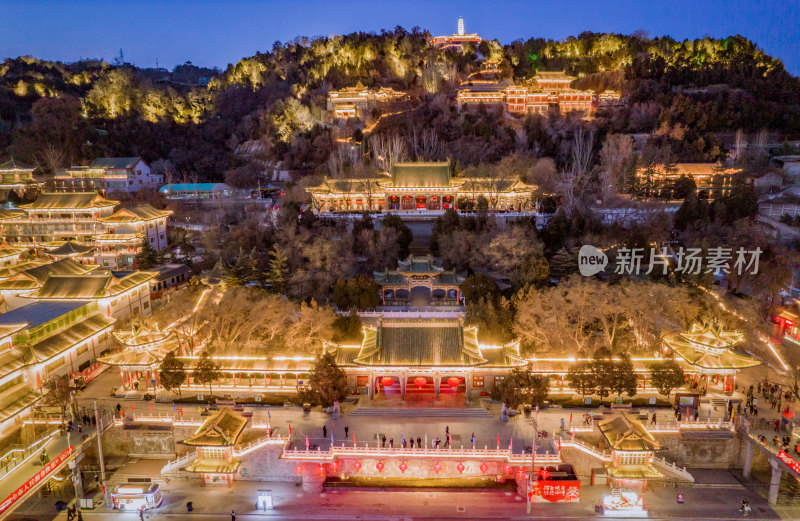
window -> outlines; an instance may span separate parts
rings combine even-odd
[[[64,359],[59,357],[59,358],[52,362],[46,366],[46,371],[48,375],[52,374],[60,368],[64,363]]]
[[[84,354],[88,352],[88,344],[84,344],[82,347],[78,348],[78,349],[76,353],[76,357],[79,357]]]
[[[484,388],[484,377],[482,376],[473,376],[473,387],[476,388]]]
[[[150,305],[149,301],[144,301],[143,304],[143,308],[145,309],[149,309]]]
[[[648,454],[644,452],[636,452],[634,453],[622,453],[620,456],[620,461],[621,465],[645,465],[647,461]]]

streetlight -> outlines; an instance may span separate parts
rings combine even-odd
[[[535,473],[535,467],[536,449],[538,434],[538,417],[539,407],[537,403],[532,421],[533,434],[532,441],[532,451],[531,460],[530,477],[529,477],[526,497],[527,507],[527,513],[531,513],[531,503],[530,492],[531,486]]]

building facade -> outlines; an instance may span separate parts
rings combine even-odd
[[[119,192],[124,193],[132,193],[144,189],[156,189],[163,184],[163,175],[151,173],[150,166],[139,157],[120,157],[116,158],[97,158],[90,166],[73,166],[61,172],[57,172],[55,176],[56,187],[58,191],[69,192],[99,191],[103,193]]]
[[[9,192],[14,192],[19,197],[23,196],[25,192],[31,189],[41,189],[42,184],[33,178],[34,167],[26,165],[12,159],[0,164],[0,193],[4,199],[8,199]]]
[[[654,164],[639,168],[636,172],[637,181],[641,187],[652,195],[660,197],[670,198],[676,182],[682,178],[688,178],[695,182],[698,197],[702,199],[715,199],[729,195],[732,191],[735,179],[743,173],[740,169],[729,168],[717,163],[677,163],[670,167],[663,164]]]
[[[441,49],[461,49],[463,45],[469,43],[477,45],[482,41],[481,37],[476,33],[469,34],[465,33],[464,23],[463,18],[459,17],[457,27],[457,33],[447,36],[436,36],[431,39],[431,45]]]
[[[92,262],[112,269],[135,268],[135,257],[142,250],[142,241],[147,241],[154,250],[161,250],[167,246],[166,224],[170,211],[158,210],[148,205],[115,211],[118,201],[109,200],[95,192],[77,192],[73,193],[43,193],[33,202],[14,209],[0,209],[0,232],[10,246],[40,249],[57,257],[77,255],[85,262]]]
[[[381,293],[381,303],[385,306],[397,305],[404,306],[409,304],[416,305],[445,305],[458,306],[464,303],[460,290],[460,285],[466,278],[452,270],[444,270],[441,264],[428,255],[411,255],[407,259],[398,261],[397,269],[373,273],[374,279],[380,287]]]
[[[515,179],[487,178],[451,178],[448,162],[436,163],[397,163],[392,166],[392,178],[347,179],[324,179],[322,184],[308,189],[314,209],[320,213],[376,211],[414,212],[441,211],[449,209],[459,209],[459,205],[475,206],[482,197],[491,211],[533,211],[537,205],[534,196],[536,187]]]
[[[391,88],[382,87],[376,90],[367,88],[359,81],[355,87],[346,87],[340,90],[328,92],[327,108],[331,116],[338,119],[357,118],[363,119],[370,114],[371,110],[403,98],[404,94]]]

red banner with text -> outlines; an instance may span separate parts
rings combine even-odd
[[[28,492],[47,479],[49,475],[55,471],[62,463],[68,459],[74,450],[72,445],[71,445],[51,461],[44,465],[44,467],[28,479],[8,496],[0,505],[0,515],[4,512],[19,500],[23,499]]]
[[[531,502],[543,501],[552,502],[578,502],[580,497],[580,481],[567,481],[541,480],[531,482],[528,495]]]

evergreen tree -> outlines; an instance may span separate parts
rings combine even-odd
[[[314,367],[309,377],[309,386],[311,390],[318,398],[323,407],[330,407],[337,401],[341,401],[349,395],[349,388],[346,375],[342,369],[336,364],[334,355],[330,352],[320,357]]]
[[[146,238],[142,242],[141,251],[136,256],[136,265],[137,269],[142,270],[148,269],[158,265],[160,263],[161,257],[157,251],[150,245]]]
[[[210,396],[213,396],[212,383],[217,381],[220,376],[218,365],[209,357],[207,351],[203,351],[200,356],[193,370],[193,376],[196,383],[209,385]]]
[[[260,258],[255,247],[251,251],[247,259],[248,269],[248,277],[249,281],[255,282],[259,287],[263,287],[266,280],[266,275],[261,266]]]
[[[550,261],[549,266],[550,275],[556,279],[561,280],[578,271],[577,255],[576,253],[565,248],[561,248],[552,258]]]
[[[680,365],[674,360],[667,360],[655,364],[650,368],[651,381],[652,385],[658,390],[660,394],[664,395],[668,398],[673,390],[684,385],[684,372]]]
[[[276,244],[269,253],[270,257],[270,268],[267,274],[266,280],[270,287],[271,291],[280,294],[286,294],[288,286],[288,259],[284,251]]]
[[[186,378],[187,372],[185,371],[183,362],[177,359],[174,351],[169,351],[162,360],[159,366],[159,381],[161,385],[165,390],[170,391],[176,388],[181,396],[181,385],[186,382]]]
[[[612,387],[613,391],[619,396],[626,392],[631,398],[636,394],[637,388],[637,377],[630,357],[626,354],[622,354],[620,360],[614,361],[614,369]]]
[[[247,282],[249,273],[249,263],[248,256],[246,256],[241,248],[240,249],[236,261],[234,265],[225,269],[226,273],[227,284],[231,286],[242,286]]]

